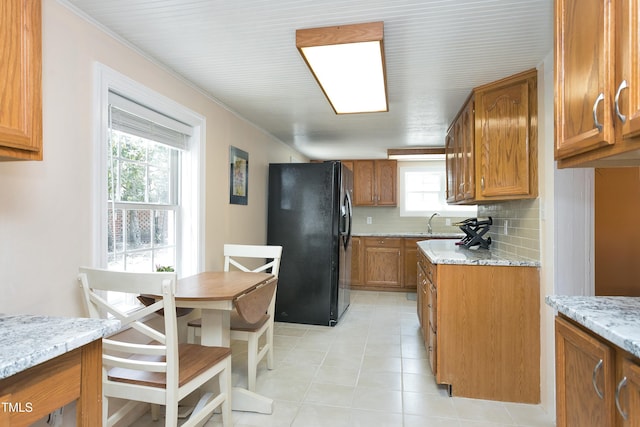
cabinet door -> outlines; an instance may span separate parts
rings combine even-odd
[[[354,193],[354,198],[353,202],[355,206],[371,206],[375,205],[375,160],[356,160],[353,165]]]
[[[563,319],[557,317],[555,322],[556,328],[556,386],[557,426],[562,427],[582,426],[605,427],[614,426],[615,421],[614,406],[614,387],[615,383],[614,352],[611,347]]]
[[[403,287],[409,290],[416,289],[418,281],[417,276],[417,257],[418,253],[417,242],[425,239],[408,238],[404,239],[404,276]]]
[[[375,160],[375,167],[376,191],[376,205],[381,206],[397,206],[397,160]]]
[[[365,279],[365,285],[370,286],[375,286],[397,288],[402,287],[402,268],[401,245],[401,239],[397,238],[365,238],[364,257]]]
[[[41,160],[42,130],[41,69],[42,56],[41,39],[41,0],[3,0],[0,15],[0,73],[0,133],[0,159],[22,159]]]
[[[465,174],[463,158],[463,143],[464,145],[463,137],[464,137],[463,133],[462,116],[459,116],[454,123],[453,128],[455,159],[456,166],[455,171],[455,200],[460,201],[464,199],[464,182]]]
[[[449,130],[446,136],[445,141],[446,174],[447,178],[446,187],[446,199],[447,203],[453,203],[456,201],[457,189],[457,179],[458,175],[457,168],[458,168],[456,147],[454,134],[455,124]]]
[[[474,150],[475,142],[475,128],[474,101],[473,97],[466,105],[462,111],[460,118],[461,135],[460,148],[460,159],[462,171],[460,175],[461,182],[459,184],[460,190],[460,198],[463,200],[471,200],[475,198],[475,154]]]
[[[425,279],[426,276],[423,268],[418,261],[417,266],[417,314],[419,321],[420,327],[424,330],[427,326],[423,315],[424,311],[424,307],[427,303],[425,287],[426,280]]]
[[[557,160],[614,143],[614,131],[612,117],[613,104],[612,69],[614,62],[612,8],[611,0],[556,0],[555,41],[555,77],[556,87],[555,124],[556,138],[555,155]]]
[[[630,360],[625,358],[622,364],[622,371],[623,379],[620,380],[616,389],[616,402],[618,411],[623,421],[623,426],[628,427],[640,427],[640,365]]]
[[[616,6],[616,13],[618,17],[616,24],[616,76],[615,83],[617,87],[616,94],[620,95],[616,107],[616,116],[614,120],[616,127],[621,129],[622,137],[635,137],[640,136],[640,66],[639,62],[640,44],[639,32],[640,8],[637,0],[620,0]]]
[[[428,301],[427,305],[428,313],[428,320],[424,321],[429,324],[426,329],[427,335],[427,347],[430,366],[433,374],[435,377],[437,373],[437,319],[436,315],[437,299],[436,289],[434,285],[430,283],[426,283],[428,288],[427,295]]]
[[[503,86],[485,90],[476,94],[476,113],[478,117],[478,125],[480,168],[479,175],[480,193],[482,197],[525,196],[529,194],[534,171],[530,170],[530,156],[532,156],[530,141],[530,112],[529,80],[520,80],[509,86]]]
[[[361,238],[356,236],[352,236],[351,240],[352,244],[352,251],[351,274],[351,286],[358,286],[362,284],[362,251]]]

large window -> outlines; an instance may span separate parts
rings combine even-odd
[[[96,181],[96,226],[95,265],[105,268],[126,271],[152,272],[161,267],[171,266],[181,278],[199,272],[202,265],[202,217],[201,213],[203,145],[204,118],[106,67],[97,65],[99,91],[97,112],[100,125],[96,140],[99,144],[97,161],[99,177]],[[115,295],[107,294],[107,298],[125,311],[138,306],[135,296],[114,300]]]
[[[443,216],[461,217],[470,216],[477,217],[477,206],[447,205],[446,200],[446,171],[444,161],[433,161],[416,163],[409,166],[400,166],[400,216],[429,216],[436,212]]]
[[[127,130],[113,117],[125,113],[112,105],[109,137],[108,192],[108,268],[129,271],[152,271],[155,266],[176,266],[176,245],[179,229],[177,212],[180,202],[179,191],[180,178],[179,169],[181,150],[169,145],[156,141],[153,135],[139,136]],[[150,127],[154,122],[147,122]],[[176,135],[179,139],[184,136]]]

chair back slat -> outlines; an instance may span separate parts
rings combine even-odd
[[[224,244],[224,255],[225,259],[224,266],[224,271],[230,271],[230,267],[233,266],[242,271],[249,272],[263,272],[270,269],[270,273],[277,277],[279,272],[280,261],[282,254],[282,246],[266,245],[250,245]],[[265,262],[256,268],[247,267],[246,262],[242,263],[238,258],[257,259],[261,259]]]
[[[240,296],[234,300],[235,307],[239,315],[247,322],[251,324],[256,323],[264,317],[274,296],[277,282],[277,278],[273,277],[271,280]]]
[[[146,273],[117,272],[108,270],[87,268],[82,267],[78,276],[89,312],[92,317],[112,316],[121,321],[123,328],[130,327],[147,337],[148,343],[134,343],[119,339],[118,334],[107,339],[103,339],[103,366],[107,369],[115,367],[148,372],[166,372],[167,387],[173,383],[177,388],[178,378],[178,357],[177,322],[175,314],[175,297],[176,274],[171,272]],[[102,291],[118,292],[130,294],[141,294],[157,296],[157,301],[145,307],[129,312],[122,311],[109,302],[98,293]],[[159,330],[143,322],[160,309],[173,314],[161,316],[164,322],[164,330]]]

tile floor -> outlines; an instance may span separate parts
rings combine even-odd
[[[555,426],[554,421],[537,405],[516,404],[452,397],[448,397],[445,389],[436,385],[429,366],[426,352],[421,340],[416,311],[416,302],[408,299],[405,293],[354,291],[351,297],[351,305],[341,322],[334,328],[276,322],[274,343],[276,368],[269,372],[264,361],[258,370],[257,392],[274,399],[273,415],[233,412],[233,427],[425,427],[438,426],[456,427],[477,426]],[[234,384],[246,386],[246,346],[242,343],[234,343]],[[147,415],[132,424],[137,427],[157,426]],[[205,426],[210,427],[222,426],[217,414]]]

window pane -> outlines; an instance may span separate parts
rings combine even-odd
[[[125,269],[124,259],[124,255],[120,253],[120,254],[109,253],[108,256],[108,269],[113,270],[124,271]]]
[[[116,209],[116,215],[114,219],[113,215],[113,211],[110,207],[108,210],[108,253],[111,254],[115,252],[120,252],[124,250],[123,229],[123,222],[124,212],[120,209]]]
[[[153,165],[163,168],[169,168],[170,166],[171,157],[172,149],[165,145],[153,142],[154,141],[148,141],[148,147],[149,151],[148,154],[149,158],[148,162]]]
[[[126,219],[127,250],[137,250],[151,247],[151,230],[152,226],[151,215],[151,210],[127,210]]]
[[[155,271],[154,267],[152,263],[152,251],[145,251],[143,252],[139,252],[129,253],[125,255],[126,263],[126,270],[134,272],[148,272]]]
[[[146,169],[143,165],[127,162],[121,162],[120,179],[120,201],[139,202],[145,202],[146,173]]]
[[[154,270],[159,266],[170,266],[175,268],[175,248],[166,248],[155,251],[154,262]]]
[[[118,138],[120,142],[120,156],[125,159],[137,161],[142,162],[146,161],[146,144],[144,139],[120,132],[116,131]]]
[[[173,211],[155,211],[154,214],[155,219],[154,224],[154,246],[164,246],[175,245],[175,236],[172,230],[174,230],[174,222],[175,220]]]
[[[170,171],[167,169],[160,169],[150,165],[149,170],[149,203],[170,204]]]

